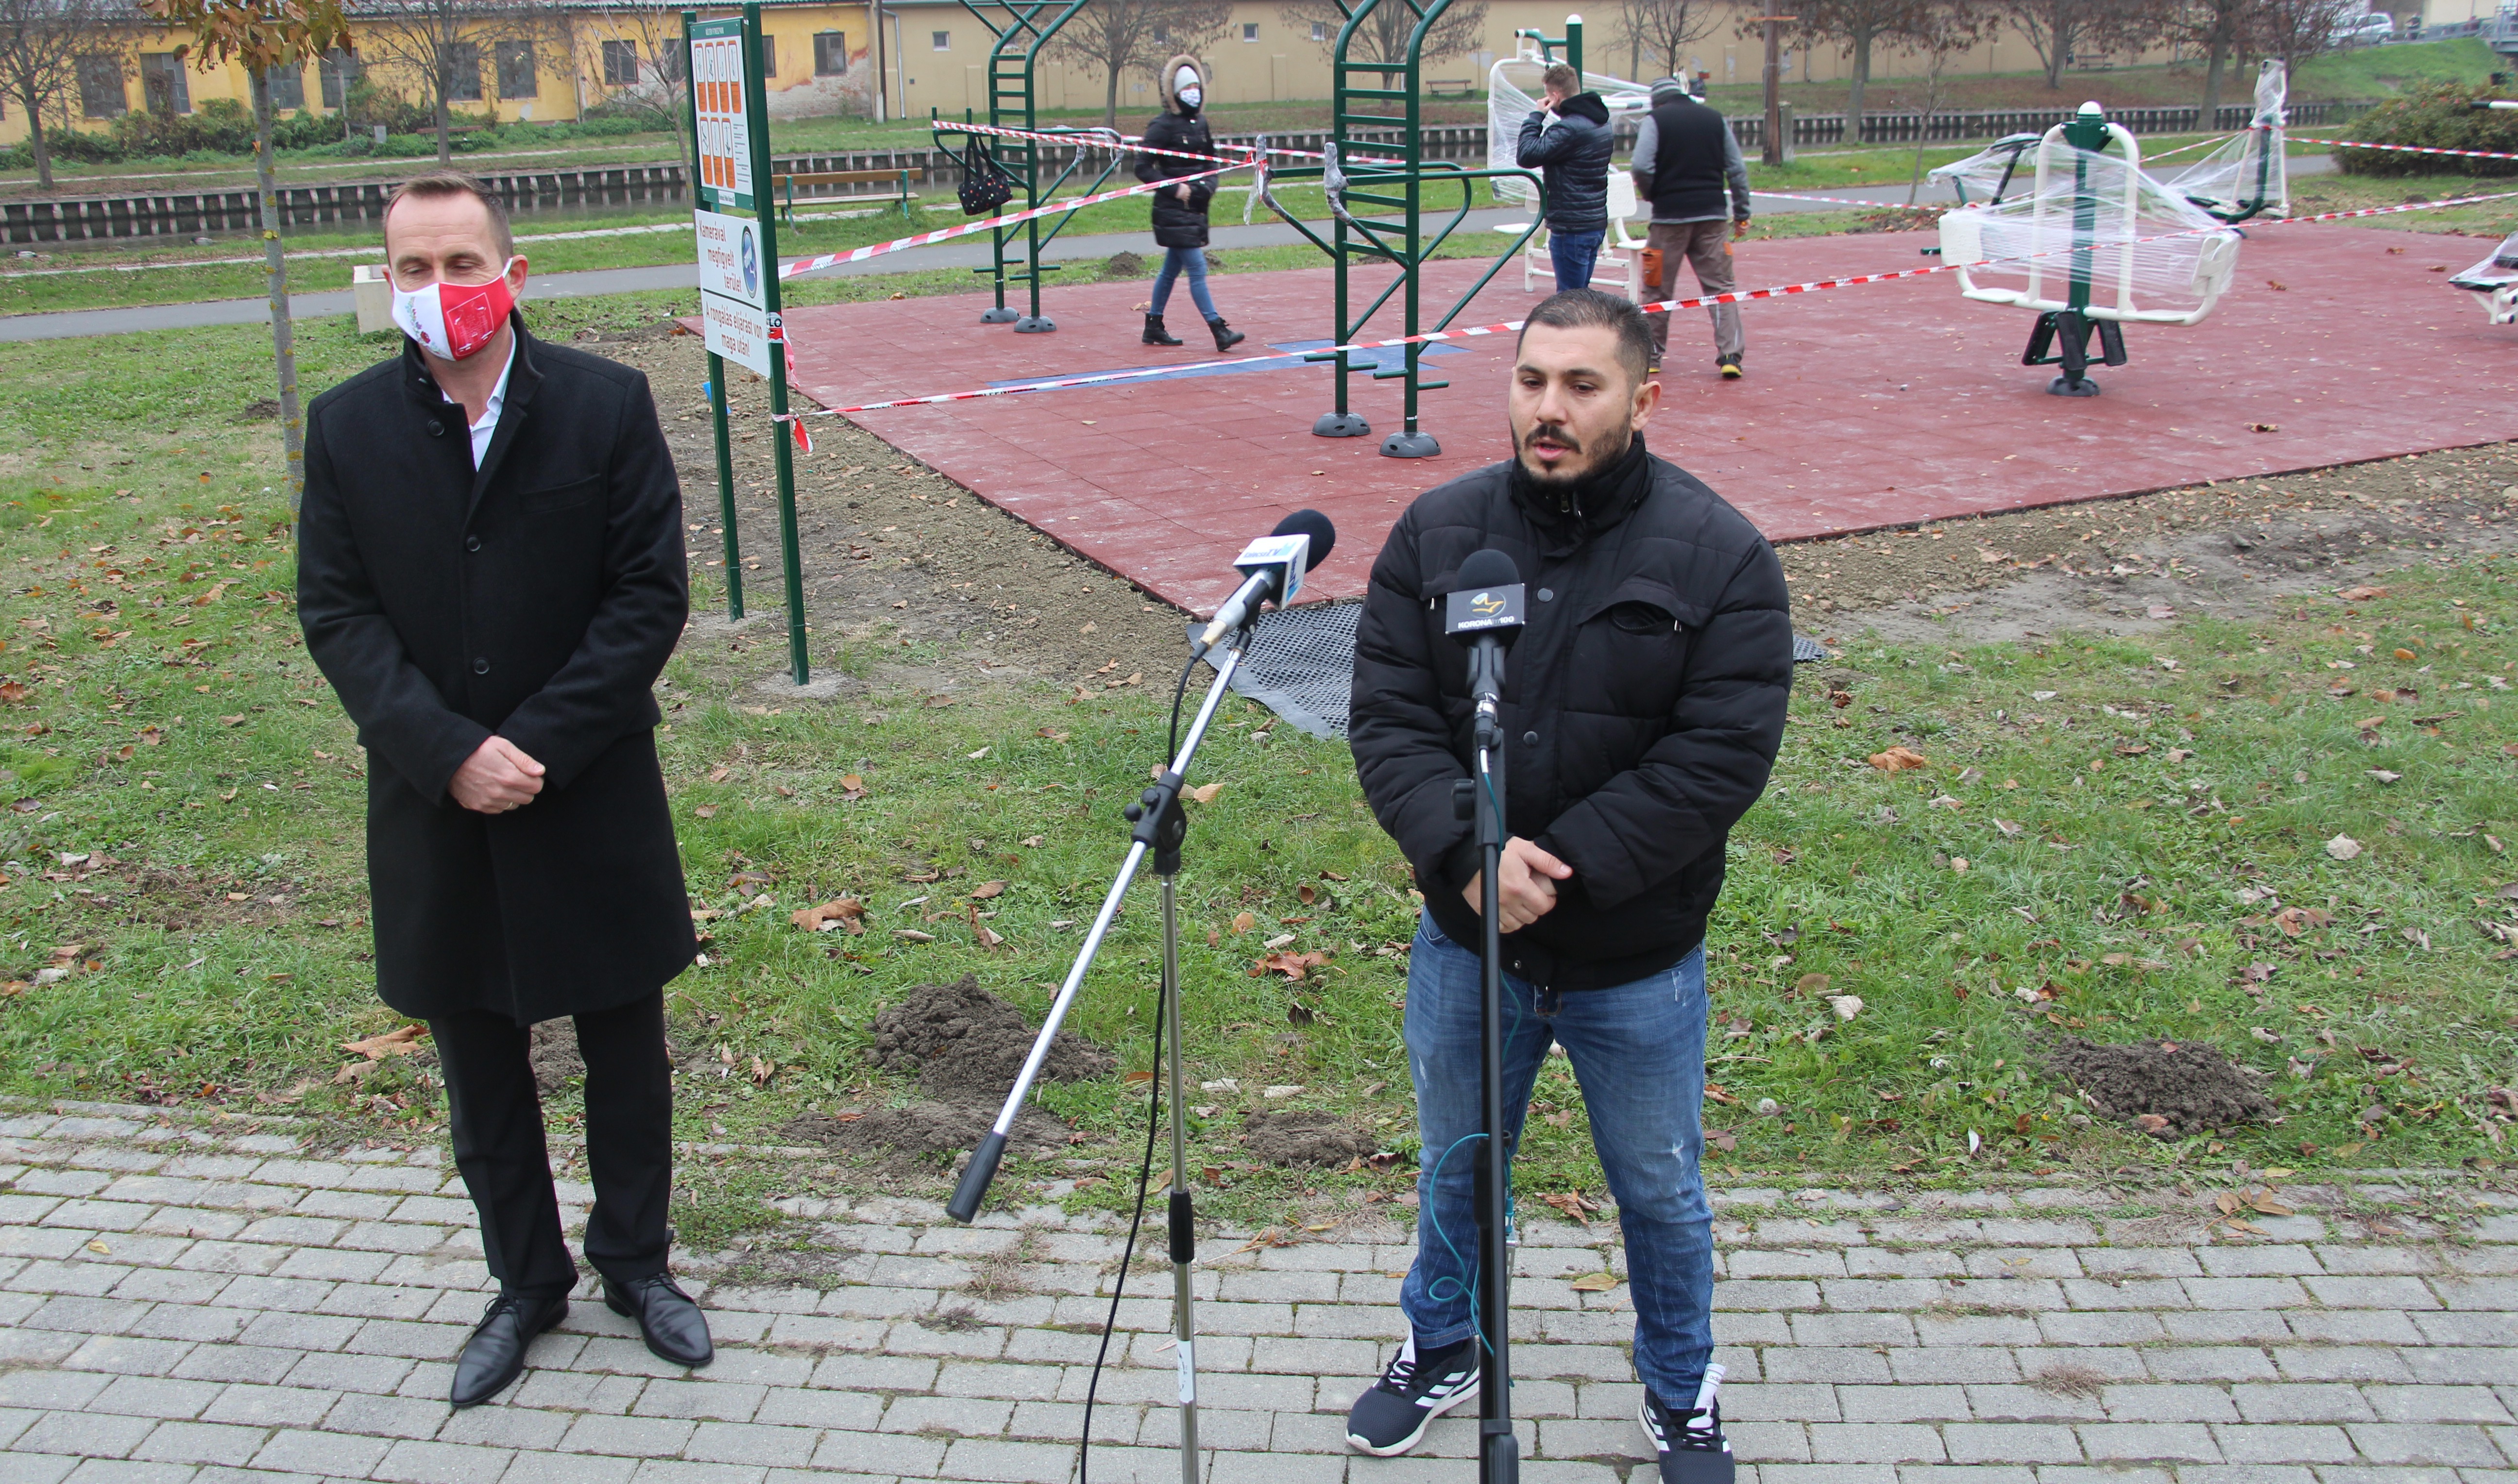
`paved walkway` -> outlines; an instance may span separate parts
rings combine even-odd
[[[495,1404],[458,1414],[445,1404],[451,1359],[484,1300],[472,1212],[436,1148],[308,1152],[305,1124],[199,1122],[92,1107],[0,1122],[0,1480],[10,1484],[782,1484],[935,1478],[988,1484],[1064,1484],[1117,1240],[1045,1207],[960,1228],[912,1199],[789,1200],[791,1237],[826,1264],[815,1286],[766,1289],[696,1282],[721,1346],[715,1366],[695,1375],[657,1362],[596,1299],[535,1346],[529,1377]],[[2282,1192],[2299,1213],[2215,1220],[2214,1194],[2037,1188],[1932,1195],[1727,1188],[1717,1198],[1724,1411],[1749,1484],[2518,1484],[2518,1197],[2455,1177]],[[1346,1451],[1342,1412],[1390,1350],[1403,1248],[1388,1229],[1255,1248],[1231,1232],[1204,1240],[1199,1286],[1201,1420],[1210,1484],[1405,1484],[1470,1477],[1474,1421],[1439,1421],[1416,1459],[1376,1462]],[[1531,1484],[1609,1484],[1639,1453],[1624,1293],[1578,1294],[1569,1278],[1599,1269],[1614,1229],[1531,1220],[1515,1293],[1516,1399]],[[1092,1478],[1163,1484],[1178,1479],[1167,1297],[1126,1302],[1119,1364],[1102,1382]]]

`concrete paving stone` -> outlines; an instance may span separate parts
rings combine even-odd
[[[336,1391],[307,1387],[237,1383],[229,1385],[203,1412],[200,1420],[266,1427],[310,1427],[319,1422],[340,1397]]]
[[[1845,1249],[1840,1254],[1846,1276],[1922,1277],[1961,1276],[1967,1272],[1966,1256],[1960,1252],[1939,1248],[1911,1251],[1875,1248]]]
[[[233,1279],[229,1275],[173,1270],[155,1265],[129,1268],[109,1292],[114,1298],[132,1301],[157,1301],[190,1304],[211,1303]]]
[[[1516,1342],[1513,1349],[1514,1370],[1526,1376],[1577,1382],[1590,1380],[1623,1382],[1634,1379],[1631,1362],[1624,1349],[1607,1345],[1549,1344],[1526,1346]],[[1730,1340],[1718,1341],[1715,1358],[1726,1363],[1728,1377],[1735,1380],[1758,1380],[1754,1354],[1735,1351]],[[1381,1362],[1342,1374],[1367,1378],[1379,1374]],[[1324,1378],[1334,1372],[1324,1369]],[[1386,1353],[1395,1353],[1395,1344]]]
[[[2033,1421],[2105,1420],[2105,1414],[2099,1400],[2081,1387],[2068,1391],[2044,1385],[1968,1385],[1969,1403],[1976,1420],[1988,1421]]]
[[[2270,1357],[2261,1348],[2238,1346],[2188,1346],[2166,1345],[2146,1347],[2141,1354],[2153,1379],[2171,1381],[2237,1382],[2247,1380],[2274,1380],[2278,1374]]]
[[[19,1370],[0,1373],[0,1407],[37,1411],[75,1411],[84,1407],[112,1382],[113,1377],[47,1370]]]
[[[1941,1279],[1839,1278],[1819,1281],[1819,1289],[1824,1306],[1833,1311],[1882,1311],[1902,1312],[1921,1309],[1936,1303],[1953,1303],[1974,1295],[1975,1289],[1962,1290]]]
[[[1293,1305],[1288,1304],[1262,1303],[1216,1303],[1200,1305],[1197,1311],[1198,1327],[1201,1334],[1214,1334],[1292,1336],[1296,1333]],[[1073,1319],[1063,1302],[1058,1315],[1059,1323]],[[1157,1318],[1154,1322],[1142,1328],[1166,1328],[1168,1318]],[[1385,1326],[1397,1325],[1397,1316],[1393,1313],[1382,1319]]]
[[[1220,1275],[1219,1297],[1221,1301],[1323,1303],[1336,1301],[1343,1274],[1335,1271],[1306,1272],[1227,1272]]]
[[[1716,1285],[1714,1301],[1715,1310],[1758,1311],[1817,1310],[1824,1304],[1815,1280],[1731,1280]]]
[[[2205,1464],[2183,1464],[2177,1470],[2178,1484],[2318,1484],[2315,1469],[2303,1464],[2258,1463],[2226,1463],[2217,1465]]]
[[[888,1325],[882,1320],[847,1319],[815,1315],[780,1315],[771,1324],[766,1341],[770,1344],[784,1346],[819,1346],[834,1349],[876,1349],[881,1347]]]
[[[512,1396],[513,1406],[608,1416],[626,1416],[649,1381],[642,1377],[530,1368]]]
[[[50,1412],[22,1431],[12,1445],[12,1452],[57,1453],[108,1458],[125,1458],[157,1424],[158,1419],[92,1413]]]
[[[1307,1304],[1294,1309],[1292,1323],[1283,1330],[1259,1331],[1254,1333],[1286,1333],[1305,1337],[1377,1339],[1391,1333],[1400,1321],[1396,1309],[1350,1308],[1338,1305]],[[1555,1316],[1533,1316],[1524,1322],[1531,1331],[1541,1334],[1550,1333],[1544,1319]],[[1208,1310],[1200,1309],[1201,1325]]]
[[[59,1259],[69,1257],[81,1251],[90,1237],[75,1230],[34,1227],[23,1225],[0,1226],[0,1255]]]
[[[247,1275],[267,1275],[286,1258],[288,1250],[279,1247],[221,1240],[196,1241],[176,1262],[176,1266],[192,1270]]]
[[[66,1200],[52,1208],[40,1220],[39,1225],[89,1232],[127,1232],[135,1230],[151,1215],[153,1208],[148,1204],[90,1200]]]
[[[446,1404],[410,1398],[345,1391],[324,1421],[325,1431],[401,1438],[434,1438],[449,1414]]]
[[[2508,1423],[2514,1420],[2505,1404],[2488,1385],[2369,1385],[2362,1391],[2383,1422],[2439,1422]]]
[[[1271,1433],[1270,1448],[1279,1452],[1345,1455],[1351,1450],[1346,1438],[1345,1415],[1341,1413],[1277,1414]]]
[[[587,1414],[580,1416],[560,1442],[559,1451],[643,1458],[672,1457],[679,1455],[698,1425],[690,1420]]]
[[[2451,1272],[2494,1276],[2518,1275],[2518,1245],[2493,1244],[2445,1251],[2436,1254],[2444,1268]]]
[[[2518,1312],[2518,1277],[2440,1276],[2428,1281],[2447,1308],[2457,1310],[2479,1310],[2508,1313]]]
[[[2203,1276],[2202,1268],[2193,1251],[2185,1248],[2146,1248],[2110,1247],[2073,1249],[2084,1273],[2091,1278],[2172,1278]]]
[[[406,1357],[415,1359],[433,1359],[454,1356],[470,1331],[465,1326],[425,1324],[387,1320],[369,1320],[363,1322],[344,1347],[353,1353]]]
[[[1064,1445],[964,1437],[951,1441],[937,1469],[938,1477],[955,1480],[986,1481],[990,1484],[1061,1484],[1072,1470],[1074,1448]],[[1299,1478],[1313,1465],[1309,1459],[1296,1458],[1286,1461],[1277,1477],[1281,1480],[1289,1474]]]
[[[13,1182],[20,1191],[37,1195],[64,1197],[90,1197],[113,1183],[113,1176],[106,1172],[71,1168],[29,1168]]]
[[[511,1392],[505,1404],[491,1404],[452,1411],[436,1435],[436,1441],[529,1452],[539,1457],[555,1448],[573,1419],[567,1415],[516,1405]]]
[[[133,1459],[181,1463],[241,1466],[250,1462],[266,1440],[263,1429],[248,1426],[168,1420],[153,1429],[133,1452]]]
[[[1303,1374],[1318,1376],[1377,1374],[1382,1363],[1378,1344],[1365,1340],[1306,1340],[1276,1336],[1253,1336],[1248,1368],[1259,1373]],[[1515,1355],[1515,1370],[1531,1374],[1521,1355]]]
[[[118,1264],[48,1258],[41,1258],[24,1263],[8,1281],[12,1290],[60,1296],[100,1297],[116,1286],[128,1270]],[[75,1230],[68,1235],[81,1236]]]
[[[1536,1460],[1525,1462],[1520,1470],[1521,1478],[1528,1484],[1616,1484],[1618,1476],[1613,1466],[1602,1463],[1573,1461]]]
[[[810,1459],[822,1433],[816,1428],[711,1420],[701,1422],[682,1452],[682,1457],[695,1462],[762,1466],[793,1466]]]
[[[351,1222],[385,1218],[403,1198],[395,1194],[321,1188],[309,1191],[292,1210],[300,1216],[328,1218]]]
[[[0,1408],[0,1452],[5,1452],[12,1440],[44,1415],[32,1409],[17,1408]]]
[[[1713,1327],[1717,1345],[1740,1348],[1792,1344],[1789,1316],[1778,1313],[1744,1314],[1735,1312],[1726,1313],[1717,1309],[1713,1315]]]
[[[2098,1228],[2087,1220],[2065,1219],[2009,1218],[1988,1216],[1979,1219],[1978,1226],[1982,1241],[1993,1246],[2032,1247],[2076,1247],[2096,1244],[2100,1235]]]
[[[404,1357],[311,1353],[302,1358],[285,1378],[288,1384],[384,1396],[399,1394],[418,1363]],[[529,1356],[538,1359],[543,1348],[539,1341]]]
[[[2443,1312],[2416,1313],[2409,1316],[2428,1343],[2439,1345],[2504,1345],[2508,1343],[2512,1322],[2509,1315],[2490,1312],[2457,1310]]]
[[[129,1334],[138,1337],[214,1343],[233,1341],[244,1327],[248,1317],[239,1310],[180,1303],[158,1303],[130,1327]]]
[[[2306,1296],[2300,1280],[2273,1277],[2247,1278],[2223,1278],[2204,1277],[2179,1280],[2193,1306],[2206,1309],[2273,1309],[2299,1306]]]
[[[2326,1424],[2224,1424],[2212,1427],[2225,1459],[2234,1463],[2351,1463],[2358,1458],[2352,1441],[2341,1426]]]
[[[2431,1310],[2444,1306],[2423,1279],[2417,1277],[2354,1275],[2305,1278],[2298,1280],[2318,1302],[2337,1309]],[[2460,1280],[2436,1280],[2441,1283]]]
[[[70,1369],[102,1371],[126,1375],[166,1376],[194,1347],[192,1342],[107,1335],[85,1340],[63,1363]]]
[[[391,1264],[391,1253],[310,1247],[296,1250],[273,1272],[276,1279],[299,1279],[340,1284],[369,1293],[378,1292],[368,1285]],[[334,1312],[353,1312],[336,1308]]]
[[[1198,1413],[1198,1440],[1200,1449],[1262,1452],[1271,1450],[1274,1413],[1261,1411],[1200,1407]],[[1178,1407],[1148,1407],[1140,1414],[1139,1430],[1133,1441],[1139,1446],[1177,1449],[1180,1441],[1180,1411]],[[1048,1441],[1073,1444],[1073,1432],[1045,1435]]]
[[[191,1419],[196,1417],[225,1390],[221,1382],[180,1379],[152,1376],[120,1376],[85,1407],[89,1411],[165,1419]]]
[[[2446,1347],[2435,1349],[2424,1347],[2402,1351],[2417,1381],[2428,1383],[2480,1383],[2518,1387],[2518,1347],[2496,1349],[2484,1347]]]
[[[1982,1422],[1959,1421],[1940,1429],[1950,1463],[1969,1464],[1993,1463],[2078,1463],[2083,1456],[2079,1440],[2070,1425],[2059,1423]]]
[[[2035,1321],[2044,1343],[2051,1346],[2110,1346],[2151,1343],[2165,1338],[2168,1334],[2158,1315],[2138,1311],[2078,1311],[2074,1312],[2040,1314]]]
[[[2131,1276],[2065,1280],[2062,1284],[2062,1293],[2073,1310],[2119,1311],[2181,1309],[2192,1306],[2180,1278]]]
[[[1783,1463],[1769,1463],[1754,1466],[1757,1476],[1756,1484],[1896,1484],[1901,1467],[1917,1465],[1864,1464],[1834,1464],[1818,1465]]]
[[[1973,1417],[1964,1386],[1953,1384],[1931,1385],[1901,1384],[1887,1386],[1846,1385],[1836,1387],[1838,1406],[1845,1423],[1966,1420]]]
[[[1945,1464],[1910,1463],[1896,1467],[1897,1484],[2035,1484],[2035,1470],[2025,1465],[2005,1466],[1988,1464]],[[2302,1480],[2297,1484],[2314,1484],[2314,1480]],[[1945,1433],[1945,1447],[1949,1443]]]
[[[188,1484],[197,1476],[197,1464],[97,1459],[82,1461],[69,1474],[65,1484]]]
[[[385,1220],[361,1220],[349,1227],[335,1243],[337,1249],[370,1251],[399,1254],[415,1254],[435,1251],[446,1244],[454,1229],[445,1225]]]
[[[1732,1425],[1725,1421],[1725,1433],[1739,1462],[1764,1466],[1809,1463],[1809,1447],[1806,1426],[1797,1422],[1757,1422]],[[1649,1445],[1644,1439],[1639,1426],[1629,1424],[1616,1432],[1616,1445],[1606,1453],[1610,1457],[1647,1458]]]
[[[2228,1344],[2262,1346],[2287,1343],[2295,1337],[2293,1328],[2286,1322],[2291,1313],[2312,1314],[2319,1311],[2299,1310],[2285,1312],[2244,1309],[2220,1311],[2169,1311],[2160,1316],[2169,1338],[2180,1343]]]
[[[1015,1405],[1009,1401],[962,1397],[903,1396],[894,1398],[886,1410],[878,1430],[889,1432],[926,1433],[933,1432],[977,1436],[1003,1435]],[[1082,1401],[1081,1388],[1075,1400]]]
[[[2196,1422],[2104,1422],[2074,1424],[2086,1455],[2093,1463],[2149,1461],[2217,1463],[2223,1459],[2208,1427]]]
[[[998,1398],[1012,1401],[1056,1399],[1064,1371],[1057,1366],[994,1363],[944,1362],[932,1387],[941,1397]],[[1201,1368],[1213,1366],[1220,1371],[1220,1356],[1212,1356],[1205,1341],[1197,1346],[1196,1359]],[[1162,1356],[1163,1364],[1173,1364],[1171,1356]],[[1209,1373],[1201,1369],[1201,1381]]]
[[[631,1484],[761,1484],[770,1470],[763,1465],[660,1459],[640,1461]]]
[[[250,1316],[239,1337],[245,1343],[308,1351],[336,1351],[348,1344],[358,1332],[363,1321],[345,1316],[324,1316],[264,1312]]]
[[[2298,1244],[2273,1243],[2241,1246],[2213,1245],[2196,1248],[2194,1253],[2208,1275],[2215,1277],[2238,1277],[2322,1275],[2326,1271],[2310,1246]]]
[[[1724,1280],[1732,1282],[1759,1279],[1798,1278],[1842,1278],[1847,1275],[1846,1254],[1836,1249],[1785,1249],[1730,1251],[1724,1253]]]
[[[1917,1343],[1913,1322],[1903,1313],[1826,1313],[1791,1315],[1792,1334],[1797,1344],[1813,1346],[1899,1346]]]
[[[1891,1349],[1887,1357],[1894,1379],[1901,1383],[2000,1383],[2019,1380],[2020,1374],[2012,1350],[1998,1346],[1936,1348],[1928,1336],[1926,1347]]]
[[[1329,1455],[1281,1455],[1269,1453],[1218,1452],[1209,1461],[1206,1484],[1342,1484],[1347,1475],[1348,1457]],[[1179,1479],[1176,1456],[1157,1453],[1157,1457],[1173,1459],[1171,1480]],[[1367,1466],[1384,1461],[1366,1461]]]
[[[2300,1380],[2412,1382],[2410,1369],[2395,1348],[2370,1345],[2280,1346],[2270,1352],[2285,1378]]]
[[[2424,1248],[2338,1244],[2318,1244],[2313,1250],[2326,1272],[2336,1274],[2422,1274],[2440,1272],[2445,1265],[2440,1255]]]
[[[190,1207],[159,1207],[138,1230],[143,1234],[196,1240],[228,1240],[250,1222],[250,1216],[243,1212]]]
[[[2409,1316],[2401,1312],[2370,1308],[2321,1310],[2298,1310],[2284,1316],[2292,1333],[2305,1341],[2340,1344],[2416,1346],[2426,1343],[2420,1331]]]
[[[1839,1405],[1839,1387],[1817,1383],[1784,1384],[1766,1382],[1738,1385],[1724,1384],[1719,1397],[1726,1426],[1736,1422],[1757,1421],[1813,1422],[1846,1420]],[[1640,1388],[1613,1388],[1601,1386],[1585,1388],[1585,1415],[1597,1417],[1631,1416],[1639,1399]],[[1613,1389],[1626,1393],[1613,1404],[1594,1412],[1590,1406],[1590,1392]],[[1894,1388],[1848,1386],[1843,1392],[1869,1394]]]
[[[2214,1387],[2186,1384],[2111,1384],[2105,1388],[2101,1402],[2111,1421],[2143,1422],[2238,1421],[2238,1414],[2226,1393]]]
[[[752,1420],[758,1424],[825,1429],[833,1428],[870,1431],[878,1425],[887,1399],[873,1392],[782,1388],[770,1388]]]
[[[1885,1383],[1893,1380],[1887,1357],[1874,1351],[1844,1346],[1828,1346],[1803,1349],[1770,1350],[1760,1356],[1764,1380],[1788,1382]]]
[[[1537,1456],[1558,1459],[1644,1459],[1650,1446],[1635,1420],[1628,1418],[1622,1420],[1594,1419],[1540,1420],[1537,1423]],[[1807,1459],[1804,1431],[1799,1422],[1745,1422],[1735,1425],[1725,1420],[1725,1433],[1738,1457],[1752,1462],[1771,1458],[1787,1461]],[[1473,1454],[1476,1440],[1475,1420],[1466,1405],[1446,1422],[1460,1422],[1466,1448]]]
[[[1972,1250],[1964,1254],[1967,1274],[1981,1279],[2031,1279],[2057,1281],[2084,1277],[2075,1248],[1988,1248]]]
[[[2241,1418],[2252,1423],[2284,1423],[2375,1421],[2379,1418],[2359,1387],[2347,1384],[2291,1382],[2277,1384],[2238,1384],[2232,1387],[2230,1395]]]
[[[518,1457],[509,1449],[458,1443],[408,1440],[396,1441],[370,1477],[385,1484],[495,1484]]]
[[[687,1379],[652,1379],[631,1410],[632,1416],[699,1420],[739,1423],[751,1420],[768,1391],[766,1386],[693,1377]]]
[[[1315,1242],[1263,1248],[1254,1254],[1256,1266],[1261,1270],[1281,1272],[1322,1271],[1342,1272],[1378,1270],[1381,1266],[1370,1244]]]
[[[2436,1423],[2347,1423],[2347,1430],[2364,1458],[2375,1463],[2458,1467],[2503,1467],[2509,1463],[2482,1427]]]
[[[1085,1424],[1085,1408],[1079,1404],[1037,1401],[1017,1403],[1006,1430],[1010,1436],[1033,1440],[1071,1441],[1079,1436]],[[1132,1445],[1141,1429],[1146,1409],[1130,1406],[1095,1405],[1091,1421],[1094,1441],[1098,1444]]]
[[[288,1428],[274,1433],[255,1457],[254,1467],[290,1472],[314,1473],[335,1478],[363,1479],[369,1477],[391,1445],[391,1439]]]
[[[838,1351],[823,1358],[816,1366],[809,1386],[908,1393],[931,1391],[942,1362],[929,1357]]]
[[[328,1246],[346,1230],[349,1224],[346,1220],[302,1214],[303,1202],[286,1213],[261,1217],[239,1234],[239,1240],[280,1244],[300,1248]]]
[[[0,1452],[0,1484],[60,1484],[81,1462],[74,1457],[18,1452]]]

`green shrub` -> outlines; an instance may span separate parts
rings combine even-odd
[[[2496,96],[2491,87],[2453,83],[2425,85],[2363,113],[2349,126],[2354,138],[2370,143],[2518,153],[2518,113],[2478,109],[2471,105]],[[2443,168],[2479,176],[2518,175],[2518,160],[2467,158],[2443,166],[2443,157],[2402,152],[2345,148],[2338,150],[2338,166],[2344,173],[2378,177],[2442,173]]]

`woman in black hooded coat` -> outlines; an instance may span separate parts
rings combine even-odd
[[[1142,140],[1147,149],[1175,153],[1141,153],[1135,172],[1139,180],[1151,184],[1201,175],[1153,193],[1150,219],[1156,242],[1165,249],[1164,261],[1155,280],[1142,343],[1168,347],[1184,344],[1165,329],[1163,314],[1176,279],[1187,273],[1192,298],[1213,334],[1217,351],[1228,350],[1247,337],[1230,327],[1214,306],[1206,281],[1207,210],[1215,190],[1211,160],[1180,156],[1215,156],[1212,134],[1202,112],[1203,65],[1193,56],[1181,55],[1164,64],[1159,80],[1165,110],[1150,121]]]

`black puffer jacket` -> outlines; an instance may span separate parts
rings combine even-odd
[[[1349,738],[1369,806],[1411,862],[1436,923],[1457,943],[1478,943],[1478,918],[1460,893],[1481,866],[1472,826],[1454,815],[1453,782],[1468,775],[1472,719],[1464,649],[1444,634],[1441,602],[1469,554],[1490,544],[1512,556],[1527,585],[1529,624],[1506,658],[1506,826],[1574,868],[1551,912],[1502,940],[1509,972],[1538,986],[1572,991],[1620,985],[1671,967],[1700,942],[1722,881],[1727,831],[1762,792],[1781,740],[1794,664],[1787,593],[1779,561],[1751,522],[1688,473],[1642,452],[1640,440],[1627,462],[1598,481],[1579,514],[1557,511],[1505,462],[1472,473],[1422,495],[1398,522],[1375,563],[1359,632]]]
[[[1142,140],[1147,148],[1198,155],[1215,155],[1212,134],[1200,108],[1188,108],[1178,98],[1174,80],[1182,66],[1194,67],[1205,88],[1203,64],[1194,57],[1182,54],[1164,64],[1159,80],[1165,110],[1150,121]],[[1209,240],[1207,210],[1217,179],[1211,175],[1188,183],[1192,199],[1183,203],[1171,188],[1155,192],[1151,200],[1151,222],[1157,244],[1166,248],[1205,246]],[[1213,163],[1163,154],[1143,153],[1134,171],[1140,182],[1154,183],[1213,170]]]
[[[1615,147],[1607,106],[1596,93],[1585,92],[1568,99],[1558,109],[1552,125],[1543,110],[1533,110],[1522,124],[1517,143],[1517,163],[1524,168],[1541,168],[1545,189],[1547,225],[1552,232],[1583,233],[1606,229],[1607,174]]]

